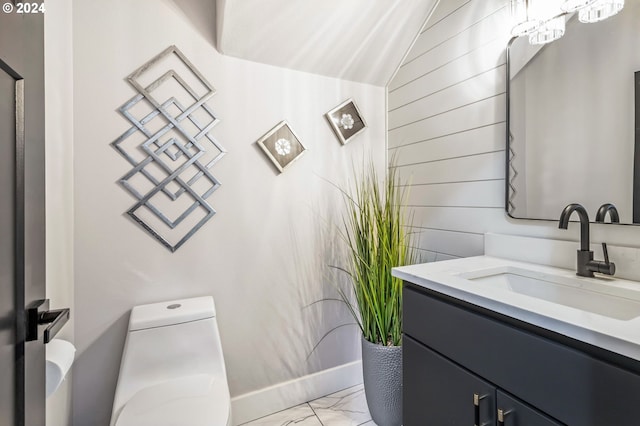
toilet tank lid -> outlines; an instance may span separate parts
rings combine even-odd
[[[133,331],[172,325],[178,324],[215,317],[214,299],[210,296],[176,300],[158,303],[136,306],[132,309],[129,324],[129,331]]]

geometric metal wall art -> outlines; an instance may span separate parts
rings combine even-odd
[[[259,139],[256,143],[260,146],[267,156],[281,173],[304,153],[306,149],[298,137],[286,121],[282,121]]]
[[[176,46],[171,46],[129,75],[127,79],[138,93],[118,109],[132,126],[111,144],[133,167],[119,181],[120,185],[135,198],[136,202],[126,213],[138,224],[152,236],[173,252],[179,248],[205,224],[216,212],[206,199],[220,186],[220,182],[209,172],[213,165],[223,157],[226,151],[210,133],[219,120],[206,102],[215,94],[215,89],[193,65]]]
[[[331,127],[338,138],[343,145],[350,141],[355,136],[366,129],[366,124],[362,116],[355,103],[352,99],[348,99],[327,113],[325,115]]]

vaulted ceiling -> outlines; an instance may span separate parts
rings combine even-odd
[[[222,53],[249,60],[338,78],[382,86],[388,83],[428,17],[438,0],[217,0],[216,6],[217,24],[217,46]]]

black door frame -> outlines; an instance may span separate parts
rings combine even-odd
[[[6,153],[4,175],[12,181],[3,186],[7,214],[15,215],[12,219],[3,221],[8,228],[4,230],[6,251],[5,263],[15,269],[4,286],[14,292],[6,298],[7,311],[13,315],[6,331],[8,336],[11,332],[11,343],[7,342],[3,363],[9,363],[13,379],[7,378],[5,389],[10,392],[13,401],[5,400],[5,409],[14,411],[10,420],[7,412],[7,421],[0,420],[0,424],[15,426],[42,426],[45,422],[45,340],[42,333],[50,326],[40,326],[40,311],[31,309],[35,305],[43,305],[42,311],[49,306],[41,302],[46,298],[45,199],[44,26],[44,14],[20,14],[2,12],[0,16],[0,67],[2,74],[6,75],[3,98],[9,113],[13,112],[14,117],[6,116],[3,125],[12,128],[3,139]],[[7,0],[13,4],[20,0]]]
[[[15,80],[15,177],[14,200],[15,205],[14,252],[15,257],[14,262],[15,274],[14,279],[16,323],[15,328],[15,407],[16,423],[22,426],[25,422],[26,407],[25,400],[25,347],[26,335],[25,286],[25,221],[24,217],[25,209],[25,146],[24,103],[24,78],[0,58],[0,68]]]

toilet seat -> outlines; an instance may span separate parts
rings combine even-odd
[[[142,389],[126,402],[119,415],[115,425],[120,426],[227,426],[229,421],[230,401],[226,379],[210,375],[201,374],[168,381]]]

